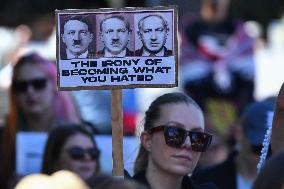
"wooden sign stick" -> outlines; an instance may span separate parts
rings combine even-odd
[[[123,124],[122,115],[123,117],[122,110],[122,90],[120,89],[115,89],[113,91],[112,89],[111,100],[112,124],[112,150],[113,168],[112,175],[115,176],[124,176],[123,154]]]

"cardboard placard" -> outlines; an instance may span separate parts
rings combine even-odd
[[[167,87],[176,87],[178,84],[178,52],[177,29],[177,6],[168,6],[170,7],[132,8],[108,9],[76,10],[56,10],[57,50],[58,90],[104,89],[140,88]]]

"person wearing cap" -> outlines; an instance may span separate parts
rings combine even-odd
[[[267,121],[273,114],[275,98],[268,98],[262,101],[252,103],[246,106],[240,117],[240,126],[236,128],[234,133],[236,138],[236,147],[231,153],[225,161],[219,164],[196,171],[192,176],[192,179],[198,183],[202,183],[210,180],[212,182],[220,189],[250,189],[257,174],[257,169],[256,169],[259,158],[261,152],[263,140],[268,126]]]

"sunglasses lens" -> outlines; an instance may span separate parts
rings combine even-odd
[[[80,160],[84,158],[84,149],[77,147],[73,147],[69,149],[68,152],[71,158],[75,160]]]
[[[27,92],[29,85],[30,85],[36,90],[41,90],[45,88],[46,87],[47,79],[45,78],[41,78],[39,79],[35,79],[27,81],[15,81],[12,86],[13,90],[14,90],[19,93],[23,93]]]
[[[85,153],[89,153],[88,154],[92,160],[94,160],[98,159],[100,152],[98,149],[94,148],[90,148],[86,150],[82,148],[78,147],[73,147],[69,149],[68,152],[71,158],[75,160],[80,160],[84,159]]]
[[[34,89],[39,90],[41,90],[45,88],[46,86],[46,81],[48,80],[44,79],[34,79],[36,80],[32,80],[31,83],[34,88]]]
[[[209,146],[211,143],[212,139],[212,135],[209,134],[204,132],[187,131],[181,128],[170,126],[165,125],[161,125],[153,128],[150,131],[150,133],[158,132],[159,131],[164,130],[164,135],[166,144],[171,147],[178,148],[182,146],[185,141],[187,136],[189,135],[192,149],[194,151],[202,152],[206,151]]]
[[[100,151],[99,150],[95,148],[90,148],[92,149],[88,149],[88,152],[91,158],[94,160],[98,159],[99,155],[100,155]]]
[[[19,81],[17,82],[16,80],[12,86],[13,90],[17,92],[21,92],[19,93],[27,91],[28,85],[28,83],[23,81]]]
[[[166,142],[166,144],[172,147],[177,147],[175,148],[181,147],[181,146],[184,142],[186,135],[186,131],[180,128],[175,127],[171,127],[167,126],[166,128],[165,126],[164,134]]]
[[[212,138],[212,136],[206,133],[200,132],[190,132],[190,138],[191,142],[192,150],[200,152],[202,152],[206,151],[206,150],[209,146],[211,142]]]

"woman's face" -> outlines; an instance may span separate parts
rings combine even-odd
[[[18,68],[17,73],[13,86],[13,90],[15,91],[17,103],[18,103],[19,107],[25,115],[32,114],[37,114],[44,113],[52,109],[54,96],[56,90],[55,85],[41,69],[38,65],[33,64],[27,63]]]
[[[150,153],[149,162],[152,162],[155,168],[162,171],[176,175],[183,176],[192,173],[199,159],[201,153],[192,150],[190,140],[188,136],[185,141],[180,148],[171,147],[166,144],[163,131],[159,131],[151,134],[149,140],[150,145],[149,149]],[[190,131],[204,131],[204,119],[202,113],[195,106],[182,103],[177,104],[166,104],[161,107],[161,111],[160,118],[154,123],[153,127],[161,125],[167,125],[184,129]]]
[[[68,138],[62,149],[59,160],[58,165],[59,169],[64,169],[69,170],[77,174],[83,179],[87,179],[91,177],[95,171],[97,166],[97,160],[91,157],[93,156],[86,152],[95,147],[91,139],[87,136],[83,134],[79,133]],[[83,155],[79,153],[80,150],[84,152]],[[74,154],[72,156],[72,153],[76,153]]]

